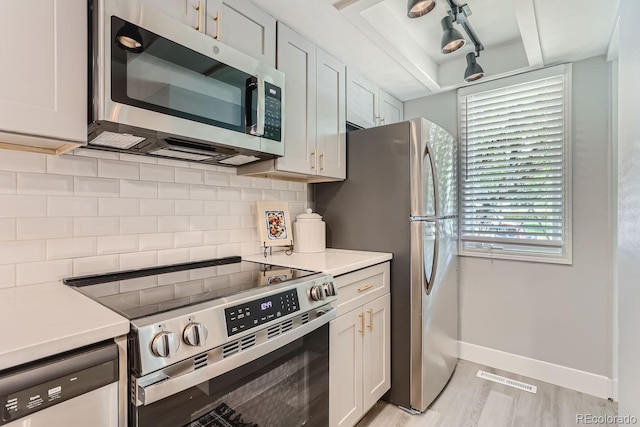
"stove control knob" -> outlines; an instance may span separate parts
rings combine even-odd
[[[193,346],[204,346],[208,335],[208,330],[204,324],[200,323],[191,323],[187,325],[183,332],[183,338],[186,344]]]
[[[309,294],[310,298],[314,301],[319,301],[324,299],[325,297],[323,286],[317,285],[310,287]]]
[[[156,335],[155,336],[152,341],[151,346],[152,351],[156,356],[166,358],[170,358],[175,356],[180,345],[180,340],[178,334],[172,332],[164,331],[166,332],[161,332]]]
[[[326,296],[335,296],[336,294],[335,288],[333,282],[325,282],[323,285],[323,286]]]

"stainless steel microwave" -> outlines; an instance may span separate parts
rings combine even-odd
[[[90,5],[90,81],[88,147],[99,149],[233,166],[284,155],[284,74],[156,10],[149,2],[143,3],[138,0],[91,0]]]

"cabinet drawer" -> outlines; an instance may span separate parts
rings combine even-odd
[[[386,262],[350,273],[338,276],[335,279],[337,290],[337,301],[333,304],[337,309],[337,316],[344,314],[389,292],[389,287],[390,263]]]

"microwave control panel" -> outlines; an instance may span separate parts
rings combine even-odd
[[[282,129],[282,99],[281,88],[278,87],[267,82],[265,82],[265,121],[264,138],[277,141],[281,141]]]

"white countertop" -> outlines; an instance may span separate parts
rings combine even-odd
[[[392,253],[370,252],[339,249],[328,249],[324,252],[318,253],[294,253],[288,256],[283,252],[277,252],[272,255],[265,257],[261,254],[242,257],[244,260],[293,268],[328,273],[336,276],[384,262],[392,259]]]
[[[105,307],[61,283],[17,287],[0,290],[0,321],[2,336],[0,343],[0,370],[8,368],[108,339],[127,334],[129,330],[128,320]]]

